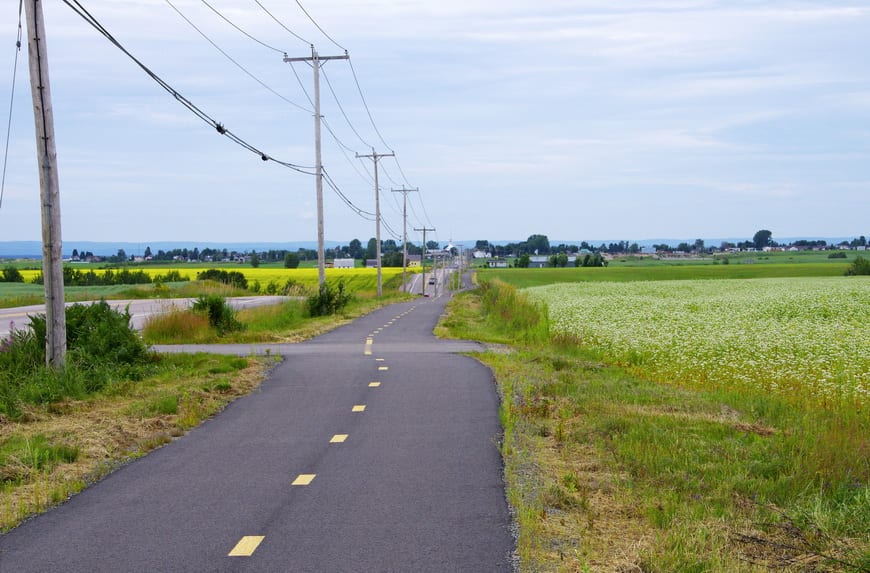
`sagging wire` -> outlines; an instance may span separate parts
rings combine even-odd
[[[97,19],[84,8],[78,0],[61,0],[77,14],[101,34],[112,44],[128,57],[161,87],[182,105],[201,120],[215,129],[220,134],[225,136],[235,143],[257,155],[264,161],[271,161],[295,171],[309,175],[314,175],[313,167],[303,166],[289,162],[279,160],[267,154],[235,134],[198,107],[169,84],[128,51]]]
[[[7,129],[2,176],[2,180],[0,180],[0,208],[2,208],[4,192],[5,192],[5,180],[8,162],[8,154],[11,135],[11,127],[13,111],[15,87],[16,83],[18,58],[21,50],[22,40],[22,22],[23,0],[19,1],[19,9],[18,26],[15,55],[13,69]]]

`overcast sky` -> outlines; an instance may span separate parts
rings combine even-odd
[[[89,0],[82,3],[128,50],[198,107],[252,145],[279,159],[303,166],[314,165],[313,109],[294,72],[311,95],[313,79],[309,65],[283,63],[283,55],[307,57],[312,42],[322,56],[341,55],[347,49],[380,136],[373,128],[347,61],[327,61],[321,83],[322,113],[340,143],[323,129],[323,164],[348,200],[366,212],[375,212],[372,161],[353,155],[394,151],[398,160],[380,159],[381,211],[390,229],[402,235],[401,185],[419,187],[420,194],[409,194],[409,227],[436,227],[436,240],[519,239],[538,233],[560,240],[745,237],[767,228],[777,237],[870,235],[870,10],[866,0],[622,0],[615,2],[584,0],[306,0],[301,4],[338,46],[314,26],[294,0],[208,0],[209,5],[268,48],[241,34],[200,0],[170,0],[174,6],[249,73],[245,73],[191,27],[165,0]],[[44,0],[56,128],[64,241],[295,241],[316,240],[315,179],[262,159],[228,140],[185,109],[60,0]],[[0,211],[0,241],[40,239],[38,178],[26,46],[20,54],[5,193]],[[374,237],[374,223],[360,216],[325,187],[325,238],[343,242]],[[5,1],[0,9],[0,67],[4,134],[11,85],[18,2]],[[275,19],[305,40],[294,38]]]

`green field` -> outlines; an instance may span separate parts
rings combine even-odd
[[[840,260],[836,263],[808,263],[730,264],[726,265],[700,264],[684,264],[676,265],[654,264],[631,266],[612,266],[596,268],[495,269],[487,269],[478,271],[481,280],[496,278],[520,288],[568,282],[614,282],[710,279],[782,278],[789,277],[824,277],[843,276],[848,266],[847,262]]]

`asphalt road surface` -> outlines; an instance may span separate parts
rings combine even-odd
[[[389,306],[337,330],[293,348],[258,391],[231,404],[224,412],[176,441],[125,466],[63,504],[0,537],[0,572],[246,571],[273,572],[483,572],[512,571],[513,542],[497,443],[500,437],[498,401],[491,373],[476,361],[453,352],[474,349],[475,344],[438,341],[430,334],[447,300],[442,297]]]

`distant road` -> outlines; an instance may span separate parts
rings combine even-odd
[[[188,308],[193,304],[194,298],[177,298],[175,299],[158,299],[112,300],[106,302],[113,308],[122,312],[129,304],[131,316],[131,324],[134,329],[141,330],[150,316],[167,313],[174,308]],[[7,336],[11,329],[12,323],[17,330],[29,324],[29,315],[45,313],[45,305],[30,306],[0,309],[0,338]],[[278,304],[290,299],[290,297],[272,296],[252,296],[248,297],[233,297],[227,298],[228,303],[237,310],[247,308]],[[89,301],[77,304],[90,304]],[[77,303],[67,303],[68,306]]]

